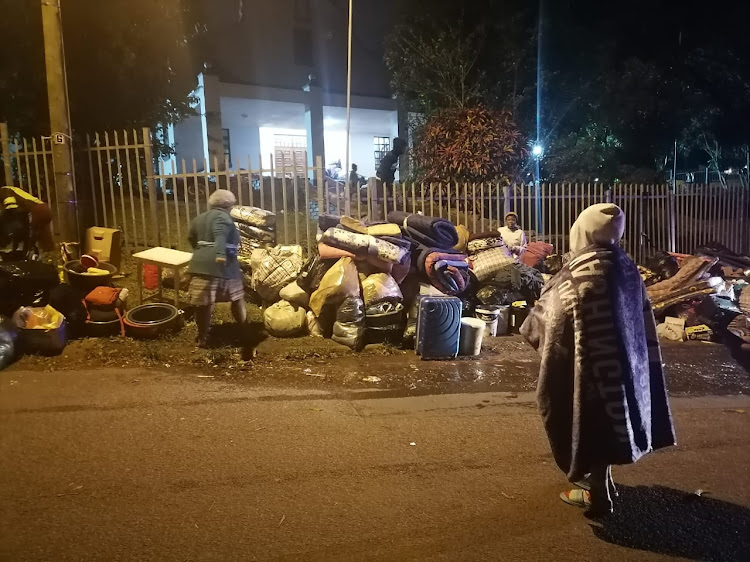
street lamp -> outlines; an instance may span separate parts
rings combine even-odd
[[[539,143],[538,142],[533,145],[532,150],[532,154],[538,161],[543,156],[544,150],[543,146]]]

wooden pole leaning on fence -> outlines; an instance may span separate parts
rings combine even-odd
[[[43,0],[41,4],[45,54],[45,59],[54,170],[56,199],[58,207],[64,205],[60,212],[60,231],[63,241],[80,241],[78,218],[77,199],[75,193],[74,173],[67,85],[60,8],[59,0]]]
[[[2,155],[4,168],[4,185],[13,185],[13,180],[10,149],[9,136],[7,123],[0,123],[0,150],[2,151]]]

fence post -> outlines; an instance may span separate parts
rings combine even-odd
[[[322,156],[318,155],[315,158],[315,169],[314,171],[317,183],[318,214],[319,216],[329,213],[329,209],[324,207],[324,190],[327,190],[327,186],[324,185],[323,176],[323,163]]]
[[[7,123],[2,122],[0,125],[0,144],[2,153],[4,168],[4,185],[14,185],[12,170],[10,150],[8,128]]]
[[[159,226],[159,219],[157,209],[157,197],[154,179],[154,162],[151,136],[149,127],[144,127],[142,130],[144,145],[144,154],[146,169],[146,177],[149,200],[149,204],[151,216],[151,222],[156,234],[156,245],[161,247],[161,232]],[[146,244],[148,244],[148,240],[146,235]],[[166,202],[166,192],[165,194],[165,204]]]
[[[670,252],[676,252],[676,186],[673,186],[673,190],[667,189],[668,197],[669,228],[669,244]]]

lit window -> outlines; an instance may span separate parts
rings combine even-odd
[[[229,163],[229,167],[231,167],[231,158],[230,137],[230,133],[229,129],[222,129],[222,141],[223,147],[224,161]]]
[[[381,161],[390,150],[390,137],[382,137],[374,136],[373,139],[375,167],[376,170],[379,166]]]

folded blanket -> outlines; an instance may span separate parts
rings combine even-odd
[[[386,240],[368,235],[351,232],[342,229],[334,228],[330,228],[323,233],[321,238],[321,242],[337,248],[349,251],[358,256],[362,256],[369,255],[390,263],[401,263],[406,257],[408,253],[407,249],[392,243]]]
[[[467,249],[470,255],[479,253],[479,252],[495,248],[503,248],[505,253],[508,257],[512,257],[511,253],[500,236],[476,239],[468,242]]]
[[[552,255],[554,248],[551,244],[539,241],[527,243],[526,250],[521,256],[520,261],[530,267],[540,267],[544,262],[548,256]]]
[[[275,232],[270,231],[244,223],[236,223],[240,236],[244,236],[251,239],[262,241],[273,242],[276,237]]]
[[[451,249],[459,243],[459,237],[455,226],[449,221],[445,219],[405,213],[400,211],[392,211],[387,215],[388,222],[397,224],[401,227],[405,234],[418,243],[435,248],[446,249]]]
[[[451,251],[421,247],[421,251],[418,257],[417,266],[420,272],[424,273],[432,285],[444,293],[451,295],[457,295],[464,292],[469,282],[468,264],[466,255]]]
[[[466,252],[469,239],[470,235],[468,229],[463,225],[458,225],[456,228],[459,239],[459,242],[452,248],[462,252]]]
[[[380,237],[383,236],[389,236],[401,238],[401,230],[399,226],[391,223],[381,223],[379,224],[373,224],[367,226],[367,234]]]
[[[515,263],[515,259],[508,252],[507,247],[504,246],[482,251],[474,255],[469,258],[471,269],[478,281],[483,282],[491,279],[507,266],[511,266]]]
[[[230,210],[230,215],[235,221],[262,228],[275,225],[276,221],[276,216],[272,212],[259,208],[247,206],[235,206]]]
[[[339,259],[345,257],[354,258],[355,254],[346,250],[340,249],[321,242],[318,245],[318,251],[321,259]]]
[[[318,223],[319,229],[324,232],[330,228],[337,227],[340,223],[341,217],[336,215],[323,214],[319,216]]]

